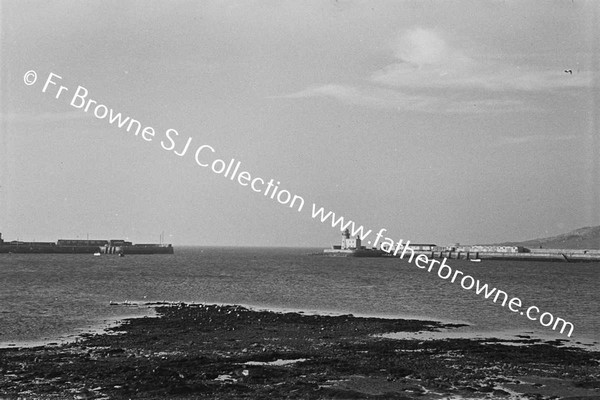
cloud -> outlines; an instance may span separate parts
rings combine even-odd
[[[460,63],[468,64],[472,61],[459,51],[450,48],[440,35],[432,30],[417,28],[406,32],[405,34],[399,37],[394,53],[397,59],[404,63],[410,64],[419,68],[429,65],[439,65],[451,63],[462,64]]]
[[[363,88],[341,85],[329,84],[321,86],[309,88],[300,92],[282,97],[291,98],[324,97],[329,97],[353,104],[370,106],[382,108],[393,108],[424,111],[432,100],[426,96],[422,96],[408,95],[399,91],[380,88],[363,87]]]
[[[481,56],[478,58],[450,45],[439,32],[429,29],[417,28],[407,31],[398,37],[393,46],[393,62],[371,73],[363,82],[347,84],[328,84],[312,87],[281,97],[294,98],[319,97],[331,97],[348,103],[393,109],[437,113],[467,113],[529,111],[543,111],[524,100],[524,95],[530,93],[540,93],[557,90],[588,87],[593,84],[591,72],[566,73],[562,70],[544,70],[526,65],[517,65]]]
[[[439,33],[419,28],[407,32],[399,38],[394,52],[397,61],[373,73],[370,79],[374,82],[394,87],[415,88],[434,88],[479,89],[487,91],[540,91],[552,89],[583,87],[591,85],[593,76],[588,72],[569,74],[561,70],[541,70],[525,65],[513,65],[508,63],[478,60],[461,50],[449,46]]]
[[[330,84],[311,87],[296,93],[280,96],[282,98],[303,98],[319,96],[328,97],[328,96],[341,99],[350,100],[361,97],[359,89],[349,86]]]
[[[336,99],[346,103],[381,108],[429,113],[465,114],[480,113],[498,113],[512,111],[529,111],[534,112],[540,110],[521,100],[502,98],[492,99],[488,98],[470,99],[449,98],[448,96],[435,96],[424,94],[410,94],[394,89],[364,85],[360,87],[332,84],[311,87],[296,93],[278,97],[281,98],[296,98],[327,97]]]

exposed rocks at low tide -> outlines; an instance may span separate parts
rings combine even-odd
[[[449,326],[427,321],[309,315],[250,310],[240,306],[190,305],[181,304],[156,308],[160,318],[137,318],[111,330],[119,335],[92,335],[77,343],[60,346],[0,350],[0,399],[183,399],[282,398],[321,399],[335,398],[442,399],[451,395],[475,399],[509,399],[592,398],[600,395],[600,354],[532,341],[517,347],[501,341],[459,339],[430,341],[386,339],[372,335],[387,332],[431,330]]]

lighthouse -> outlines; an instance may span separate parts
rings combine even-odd
[[[342,232],[342,236],[341,249],[347,250],[352,249],[361,249],[361,239],[359,235],[355,235],[357,236],[355,238],[351,238],[350,233],[348,229],[346,229]]]

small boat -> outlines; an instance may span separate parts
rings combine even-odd
[[[483,260],[479,259],[471,259],[468,261],[475,262],[480,262]]]
[[[92,255],[97,256],[101,256],[101,253],[100,252],[96,252]]]

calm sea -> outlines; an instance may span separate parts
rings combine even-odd
[[[113,256],[0,254],[0,343],[5,344],[26,341],[52,341],[122,317],[147,313],[145,308],[114,306],[110,302],[176,301],[239,304],[278,310],[287,309],[315,312],[351,313],[357,315],[409,317],[471,324],[465,331],[474,332],[515,334],[522,333],[551,338],[567,338],[478,295],[398,259],[372,258],[333,258],[311,255],[321,249],[245,248],[178,248],[175,255],[133,255],[120,258]],[[473,263],[462,260],[449,260],[449,265],[523,300],[524,306],[534,305],[575,324],[572,342],[600,342],[600,292],[598,288],[600,263],[487,262]]]

